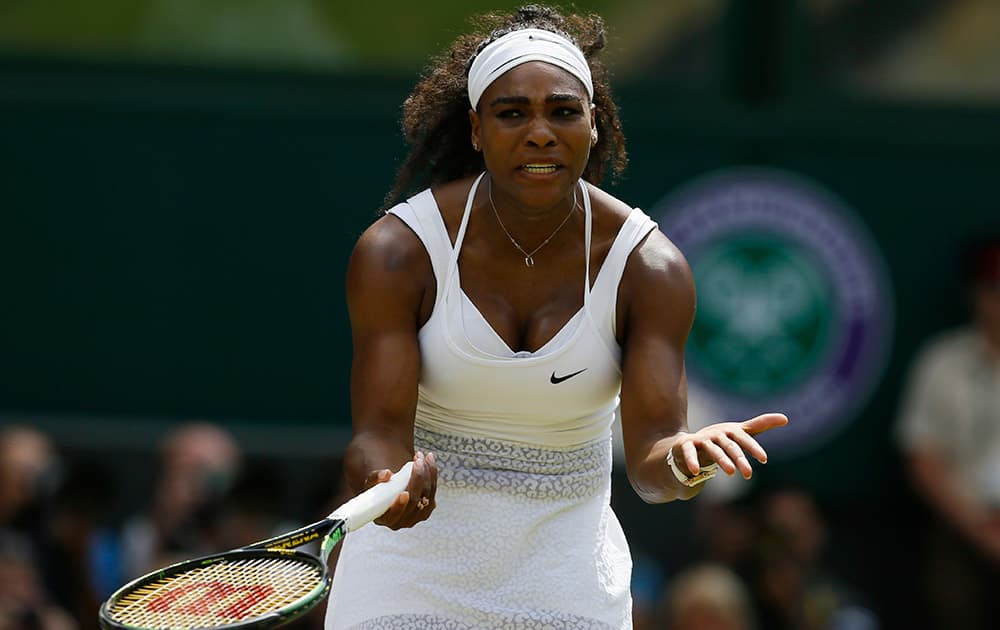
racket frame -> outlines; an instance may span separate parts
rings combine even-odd
[[[414,465],[412,461],[407,463],[387,481],[377,484],[353,498],[322,520],[289,532],[237,549],[176,563],[135,579],[120,588],[103,603],[99,611],[99,624],[107,630],[157,630],[146,626],[134,626],[117,621],[111,617],[111,608],[124,597],[136,589],[155,581],[192,569],[231,559],[237,560],[259,557],[272,558],[293,556],[319,568],[321,577],[315,588],[292,603],[273,611],[231,624],[210,626],[212,630],[230,630],[241,628],[265,629],[281,625],[309,611],[325,598],[333,582],[326,562],[332,550],[349,532],[360,528],[384,513],[393,503],[399,493],[406,489]],[[322,537],[319,555],[303,552],[293,548],[312,542]]]
[[[282,625],[310,611],[328,595],[332,584],[332,576],[327,565],[327,560],[332,550],[343,538],[346,532],[346,522],[342,519],[327,518],[285,534],[241,548],[176,563],[140,577],[121,587],[102,604],[99,613],[99,620],[102,627],[108,630],[150,630],[145,626],[134,626],[114,620],[111,610],[123,597],[146,585],[174,575],[220,562],[271,558],[292,557],[319,570],[320,576],[315,588],[295,601],[279,609],[235,623],[211,626],[213,630],[233,630],[243,628],[267,629]],[[293,549],[319,538],[324,534],[319,556]]]

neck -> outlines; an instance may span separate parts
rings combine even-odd
[[[552,219],[560,221],[553,227],[549,217],[553,217],[553,211],[529,215],[535,229],[531,230],[531,223],[526,224],[523,219],[515,229],[521,236],[515,236],[503,220],[493,197],[492,181],[491,177],[488,191],[490,205],[500,229],[510,242],[524,257],[525,265],[530,268],[534,266],[534,255],[539,252],[549,244],[569,221],[577,207],[577,199],[575,187],[569,209],[563,214],[560,220],[557,215]],[[531,235],[523,232],[534,231]],[[543,225],[544,220],[544,229],[540,229]]]
[[[488,176],[487,187],[488,200],[495,208],[508,228],[517,227],[519,234],[523,233],[527,237],[534,232],[542,233],[552,229],[556,225],[571,211],[582,207],[577,188],[579,184],[575,182],[568,190],[563,191],[552,203],[534,204],[530,198],[526,200],[503,190],[492,177]]]

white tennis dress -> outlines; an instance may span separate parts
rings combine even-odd
[[[376,526],[365,527],[345,539],[337,566],[326,618],[326,629],[381,630],[399,628],[463,630],[487,628],[522,629],[631,629],[630,555],[621,527],[610,507],[611,427],[620,393],[620,351],[614,331],[617,289],[629,253],[655,225],[640,209],[633,210],[617,236],[591,290],[586,290],[590,266],[591,206],[585,183],[581,182],[586,220],[587,275],[580,282],[585,304],[552,339],[536,352],[513,352],[461,290],[457,261],[480,177],[472,186],[454,248],[432,193],[427,190],[390,210],[414,231],[427,249],[437,281],[437,297],[431,316],[419,332],[422,368],[415,422],[415,448],[434,453],[440,468],[435,511],[427,521],[399,532]]]

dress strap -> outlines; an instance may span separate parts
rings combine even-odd
[[[452,279],[457,277],[457,264],[470,216],[476,193],[481,181],[486,174],[485,170],[474,181],[469,191],[462,218],[460,225],[452,251],[447,273],[447,286],[451,286]]]
[[[592,319],[610,347],[617,348],[616,335],[616,315],[618,290],[629,256],[636,247],[658,225],[639,208],[633,208],[620,229],[605,259],[592,291]]]
[[[584,287],[584,309],[589,312],[591,303],[590,267],[592,232],[592,207],[588,188],[586,183],[581,177],[578,181],[578,185],[582,193],[585,216],[585,264]]]
[[[436,304],[442,297],[452,252],[451,241],[439,209],[430,189],[427,189],[386,211],[401,220],[417,235],[429,256],[437,285]]]

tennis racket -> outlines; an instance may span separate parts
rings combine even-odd
[[[146,630],[207,628],[246,629],[272,628],[292,620],[309,611],[329,594],[332,580],[326,562],[333,548],[348,534],[384,514],[408,484],[414,463],[408,462],[386,482],[377,484],[352,499],[318,522],[242,548],[174,564],[141,577],[123,586],[102,605],[99,614],[100,625],[107,630]],[[323,537],[318,556],[294,549]]]

